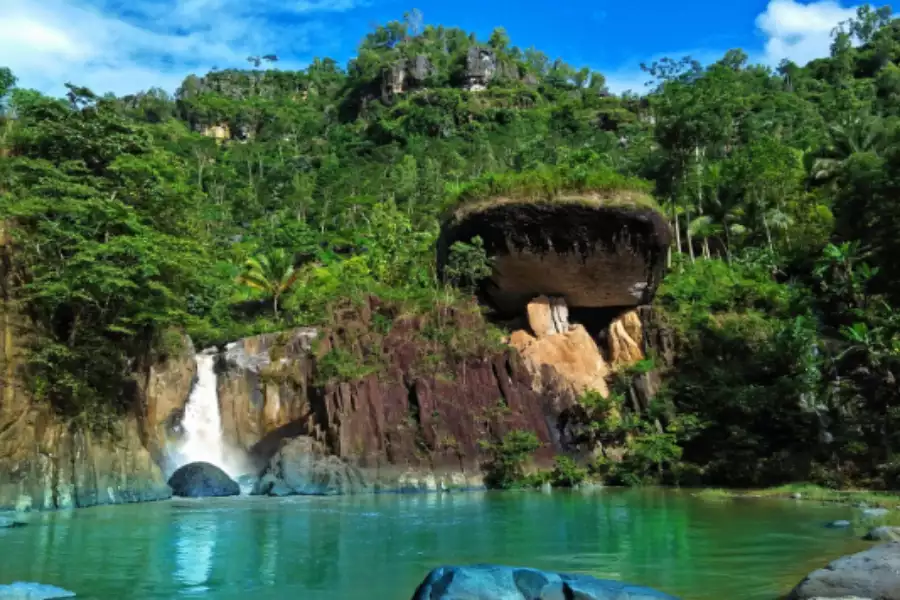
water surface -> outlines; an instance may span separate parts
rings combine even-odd
[[[849,518],[854,509],[801,502],[754,500],[710,502],[680,491],[605,489],[590,492],[518,493],[470,493],[324,498],[236,498],[216,500],[180,500],[31,515],[28,527],[0,531],[0,583],[22,580],[53,584],[72,590],[82,599],[206,599],[407,600],[428,570],[442,564],[498,563],[588,574],[652,586],[688,600],[771,600],[786,592],[807,573],[842,555],[866,547],[851,532],[823,528],[828,520]]]

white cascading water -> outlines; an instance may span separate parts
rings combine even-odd
[[[214,369],[215,356],[204,353],[195,356],[197,367],[197,379],[185,408],[181,424],[182,432],[182,439],[178,449],[181,465],[196,462],[205,462],[215,465],[233,477],[237,475],[226,466],[225,448],[222,436],[222,426],[217,387],[217,379]]]

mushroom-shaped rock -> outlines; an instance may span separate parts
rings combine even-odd
[[[561,299],[570,308],[627,308],[649,303],[664,273],[666,252],[671,240],[671,232],[666,220],[644,192],[632,190],[583,192],[575,194],[557,193],[544,198],[493,197],[461,204],[445,221],[438,244],[438,266],[443,273],[454,242],[469,242],[477,236],[483,240],[485,252],[492,261],[492,275],[482,285],[481,293],[500,313],[512,316],[524,314],[530,301],[540,295]]]

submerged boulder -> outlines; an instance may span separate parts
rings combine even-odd
[[[645,587],[609,580],[601,580],[589,576],[561,574],[532,569],[490,565],[477,565],[465,567],[440,567],[431,571],[413,595],[412,600],[462,600],[479,599],[502,600],[560,600],[571,598],[586,600],[678,600],[673,596]]]
[[[492,274],[481,286],[481,295],[500,313],[512,316],[524,314],[531,299],[541,295],[561,299],[569,308],[629,308],[649,303],[664,274],[666,252],[671,240],[671,232],[666,220],[643,192],[632,190],[593,192],[542,200],[497,197],[463,204],[445,221],[438,244],[438,263],[442,273],[448,262],[452,245],[479,237],[483,240],[485,251],[492,262]]]
[[[0,529],[23,527],[27,523],[20,519],[18,513],[12,512],[4,513],[0,512]]]
[[[859,553],[843,557],[810,574],[788,595],[788,600],[835,599],[850,597],[884,600],[900,600],[900,542],[891,542]]]
[[[240,494],[240,486],[217,466],[203,462],[196,462],[181,467],[173,473],[168,482],[175,496],[184,497],[212,497],[235,496]]]
[[[53,600],[65,598],[72,598],[77,597],[75,593],[69,591],[55,586],[37,583],[25,582],[15,582],[8,585],[0,585],[0,600]]]
[[[306,436],[301,436],[283,441],[279,449],[271,459],[268,468],[255,489],[254,494],[276,496],[299,495],[333,495],[359,493],[367,489],[367,483],[361,472],[338,457],[330,454],[323,445]]]

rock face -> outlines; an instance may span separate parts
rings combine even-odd
[[[182,466],[174,472],[167,482],[175,496],[196,498],[205,497],[214,497],[235,496],[240,494],[240,488],[237,482],[233,481],[225,472],[212,464],[199,462]]]
[[[413,60],[401,59],[396,62],[382,74],[381,91],[382,100],[387,103],[391,102],[395,96],[409,91],[414,88],[421,87],[434,72],[434,67],[425,55],[417,55]]]
[[[789,594],[788,600],[831,599],[854,597],[878,600],[900,600],[900,542],[890,542],[853,555],[843,557],[812,573]]]
[[[589,576],[560,574],[531,569],[486,565],[478,565],[467,567],[440,567],[432,571],[414,593],[412,600],[467,600],[471,599],[510,600],[561,600],[565,599],[598,600],[678,600],[674,597],[645,587],[608,580],[600,580]]]
[[[222,360],[218,386],[225,442],[246,450],[255,458],[259,472],[283,473],[284,440],[306,437],[317,442],[303,456],[316,456],[320,449],[361,473],[365,489],[426,490],[482,486],[482,464],[487,457],[478,442],[502,437],[508,430],[523,429],[535,432],[544,445],[535,458],[546,463],[560,449],[557,416],[575,400],[570,392],[549,382],[538,390],[524,361],[502,350],[493,355],[468,359],[447,367],[452,370],[438,375],[417,372],[412,364],[421,350],[411,334],[420,324],[401,318],[393,324],[390,334],[377,342],[377,353],[387,361],[377,373],[349,382],[321,381],[317,357],[356,342],[360,334],[346,329],[344,339],[334,334],[320,334],[315,352],[310,347],[317,332],[305,329],[244,339],[228,347]],[[357,489],[357,474],[333,462],[325,465],[327,472],[341,472],[330,489]],[[377,301],[373,298],[355,319],[360,332],[369,331]],[[318,463],[312,459],[299,469],[296,489],[303,489],[309,473],[318,473]]]
[[[534,375],[537,388],[564,386],[577,396],[588,390],[596,390],[605,396],[609,394],[606,378],[610,371],[595,342],[582,325],[575,325],[563,333],[536,338],[523,331],[516,332],[510,339],[510,344],[517,350],[524,360],[528,369]]]
[[[263,495],[268,494],[280,496],[289,495],[331,495],[360,493],[368,490],[369,485],[362,473],[356,468],[337,457],[329,454],[325,446],[306,436],[296,438],[285,440],[270,462],[254,493]]]
[[[598,196],[563,198],[543,203],[499,198],[459,209],[444,224],[438,244],[438,261],[440,270],[446,264],[452,244],[457,241],[468,242],[478,235],[483,239],[486,253],[493,261],[493,274],[479,290],[484,299],[503,315],[514,316],[524,314],[528,303],[540,295],[561,298],[569,308],[610,308],[625,309],[649,303],[664,273],[666,251],[672,238],[666,219],[654,209],[625,206],[622,199],[637,192],[622,192],[615,198],[605,199]]]
[[[98,433],[73,428],[46,404],[35,400],[27,393],[22,377],[23,351],[29,332],[27,319],[17,311],[6,279],[4,252],[11,251],[0,241],[0,361],[3,371],[0,381],[0,509],[17,509],[21,510],[67,508],[168,498],[172,494],[150,448],[155,443],[145,443],[158,435],[157,423],[147,416],[146,406],[154,405],[154,414],[164,414],[173,390],[167,390],[162,398],[158,386],[148,395],[147,381],[157,377],[168,379],[168,375],[153,374],[154,366],[148,366],[145,376],[136,382],[138,391],[133,403],[112,430]],[[173,379],[188,380],[187,372]]]
[[[496,74],[498,66],[496,56],[490,49],[474,46],[469,49],[466,58],[466,66],[464,88],[473,91],[480,91],[484,90]]]

